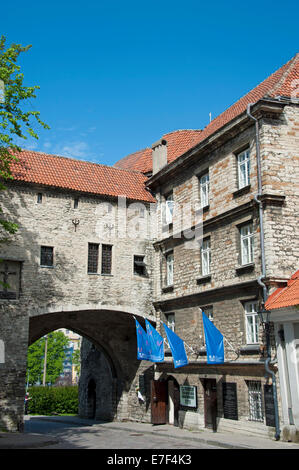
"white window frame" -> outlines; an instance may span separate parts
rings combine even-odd
[[[173,212],[174,208],[173,193],[171,193],[165,197],[165,200],[162,207],[162,221],[163,225],[168,225],[173,223]]]
[[[244,187],[248,186],[250,183],[250,152],[249,148],[248,148],[237,155],[238,167],[238,188],[241,189]]]
[[[241,257],[241,265],[245,265],[253,263],[254,255],[254,242],[253,225],[254,224],[250,223],[240,227],[240,235]]]
[[[175,313],[168,313],[166,314],[165,315],[167,320],[167,324],[168,328],[172,330],[174,333],[175,331]]]
[[[258,309],[258,305],[257,301],[249,301],[244,304],[245,314],[246,339],[247,344],[259,344],[259,327],[260,321],[258,313],[257,314]]]
[[[209,238],[202,240],[201,251],[201,272],[202,276],[206,276],[210,275],[211,271],[210,269],[211,265],[211,253],[210,242],[210,238]]]
[[[172,286],[173,284],[173,279],[174,263],[174,259],[173,252],[170,252],[166,254],[166,285],[168,286]]]
[[[200,177],[200,182],[199,180],[200,186],[200,200],[201,208],[203,208],[209,205],[209,174],[208,172],[206,173]]]

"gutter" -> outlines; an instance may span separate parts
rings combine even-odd
[[[263,281],[266,277],[265,249],[264,244],[264,234],[263,211],[263,204],[260,199],[262,195],[261,157],[260,155],[259,132],[259,126],[258,119],[253,116],[250,112],[253,103],[247,104],[247,111],[246,109],[247,116],[255,122],[255,134],[258,183],[258,194],[254,196],[254,200],[258,203],[259,209],[260,235],[261,259],[261,266],[262,274],[257,280],[258,284],[262,287],[263,301],[262,309],[265,310],[264,306],[268,297],[267,287]],[[267,358],[265,362],[265,368],[267,375],[272,377],[275,419],[275,427],[276,429],[275,436],[276,441],[280,439],[279,417],[278,408],[277,393],[276,378],[275,373],[271,370],[269,366],[271,359],[270,334],[270,326],[268,318],[265,322],[266,346],[267,354]]]

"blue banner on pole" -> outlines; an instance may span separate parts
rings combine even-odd
[[[184,341],[170,329],[163,323],[164,328],[166,333],[169,345],[171,349],[174,363],[174,367],[177,368],[184,366],[188,364],[188,360],[185,349],[184,345]]]
[[[135,320],[136,325],[137,341],[137,359],[144,360],[151,360],[150,356],[149,343],[148,336],[147,334],[136,319]]]
[[[224,362],[224,349],[223,336],[220,332],[202,311],[204,329],[206,345],[207,353],[207,364],[218,364]]]
[[[149,344],[150,360],[153,362],[163,362],[164,360],[164,340],[163,338],[148,321],[149,320],[145,320]]]

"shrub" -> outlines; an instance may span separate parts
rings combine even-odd
[[[29,388],[29,395],[30,399],[28,405],[28,413],[31,414],[47,415],[56,414],[78,414],[78,386],[51,387],[35,386]]]

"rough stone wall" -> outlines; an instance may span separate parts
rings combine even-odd
[[[279,278],[289,278],[298,268],[299,251],[298,230],[299,204],[299,107],[294,105],[285,107],[283,115],[279,118],[279,122],[268,119],[264,120],[262,125],[261,140],[262,167],[263,173],[263,192],[283,196],[285,200],[282,206],[265,206],[265,242],[267,275]]]
[[[19,229],[8,244],[1,246],[0,258],[13,260],[21,266],[20,290],[18,298],[14,300],[0,299],[0,338],[5,341],[6,356],[5,363],[0,365],[0,390],[1,426],[13,431],[21,427],[24,400],[27,347],[29,341],[60,327],[68,326],[107,347],[118,363],[118,407],[121,400],[121,394],[129,391],[139,365],[136,359],[136,334],[132,315],[144,317],[152,316],[152,246],[149,237],[148,207],[132,203],[127,205],[126,218],[123,210],[117,211],[116,201],[108,201],[102,198],[79,194],[79,208],[74,209],[74,199],[78,194],[53,189],[16,183],[7,184],[8,189],[0,195],[4,214],[19,224]],[[88,243],[99,243],[98,274],[87,274]],[[112,275],[101,275],[101,247],[103,243],[112,245]],[[54,267],[40,267],[40,246],[54,247]],[[147,268],[147,276],[135,276],[133,269],[133,255],[144,255]],[[37,203],[37,193],[43,193],[42,203]],[[74,220],[80,220],[75,229]],[[112,204],[108,210],[107,202]]]

